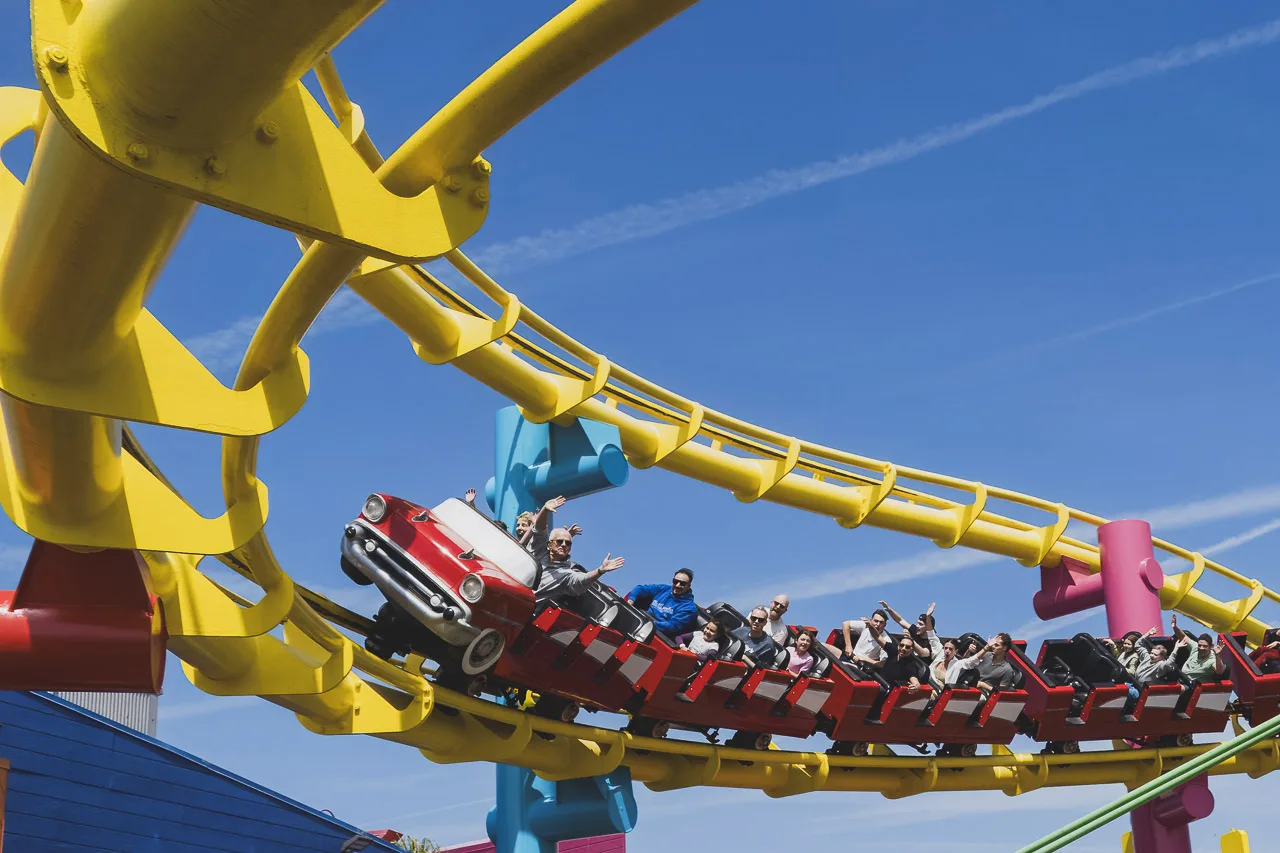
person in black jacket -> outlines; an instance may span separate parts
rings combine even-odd
[[[910,635],[904,635],[897,643],[897,654],[886,662],[880,672],[881,677],[891,685],[906,685],[908,694],[916,694],[928,680],[928,666],[917,656],[915,644]]]

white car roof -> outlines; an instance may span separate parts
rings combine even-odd
[[[430,510],[435,516],[488,560],[519,582],[531,588],[536,579],[537,565],[534,559],[516,540],[481,513],[457,498],[450,498]]]

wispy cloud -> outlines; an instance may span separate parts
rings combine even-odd
[[[246,315],[221,329],[194,337],[186,342],[186,347],[212,371],[216,372],[235,367],[240,363],[246,348],[262,318],[262,315]],[[353,291],[344,286],[335,293],[308,332],[311,337],[349,328],[368,325],[379,320],[381,316]]]
[[[1090,609],[1044,621],[1036,619],[1027,621],[1011,632],[1012,636],[1018,639],[1030,640],[1048,636],[1057,633],[1059,629],[1080,623],[1096,616],[1101,616],[1101,612],[1095,609]]]
[[[1098,336],[1142,323],[1172,313],[1212,301],[1269,283],[1280,281],[1279,271],[1193,296],[1161,305],[1124,317],[1115,319],[1072,332],[1039,340],[1031,344],[1002,351],[942,372],[933,378],[939,379],[980,368],[1022,359],[1045,352],[1080,343]]]
[[[851,566],[788,578],[788,593],[794,601],[883,586],[952,572],[1006,560],[1002,556],[964,549],[935,549],[903,557],[872,563]],[[1157,535],[1212,522],[1250,516],[1280,508],[1280,485],[1247,489],[1207,499],[1153,508],[1140,512],[1117,515],[1116,518],[1141,518],[1149,521]],[[1250,530],[1210,547],[1220,553],[1280,528],[1280,519]],[[728,601],[763,601],[775,592],[772,586],[746,589],[729,596]],[[1079,535],[1082,539],[1091,529],[1081,525]]]
[[[1264,536],[1280,528],[1280,517],[1255,527],[1202,549],[1201,553],[1207,556],[1213,556],[1228,551]]]
[[[552,229],[490,245],[473,252],[475,261],[495,275],[582,254],[593,250],[662,234],[688,225],[728,215],[786,195],[903,162],[958,143],[1065,102],[1214,59],[1224,58],[1280,40],[1280,19],[1115,66],[1008,107],[861,152],[788,169],[780,169],[734,183],[631,206],[591,218],[563,229]],[[192,338],[187,345],[211,370],[220,371],[236,366],[261,316],[244,316],[224,328]],[[376,322],[378,314],[345,287],[331,301],[309,334],[315,335]],[[1276,277],[1270,276],[1075,333],[1035,344],[1035,350],[1061,346],[1231,293]]]
[[[792,168],[777,170],[729,185],[692,192],[650,203],[633,205],[579,222],[575,225],[491,245],[475,253],[475,259],[494,274],[558,260],[597,249],[653,236],[746,209],[773,199],[905,161],[950,146],[1069,101],[1210,60],[1224,58],[1280,40],[1280,19],[1118,65],[1056,88],[1024,102],[862,152]]]
[[[161,704],[159,711],[159,720],[163,723],[212,715],[247,707],[260,702],[257,696],[233,696],[231,697],[219,697],[168,706]]]

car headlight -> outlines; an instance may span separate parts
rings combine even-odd
[[[385,516],[387,508],[386,501],[379,495],[375,494],[369,496],[363,506],[362,513],[369,521],[376,523],[380,522]]]
[[[468,574],[462,581],[459,587],[459,593],[463,599],[470,603],[477,603],[484,595],[485,586],[482,578],[475,574]]]

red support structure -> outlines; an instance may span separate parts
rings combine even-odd
[[[36,540],[15,591],[0,591],[0,690],[95,691],[161,692],[167,639],[158,600],[150,593],[146,566],[137,551],[113,550],[78,552]]]

